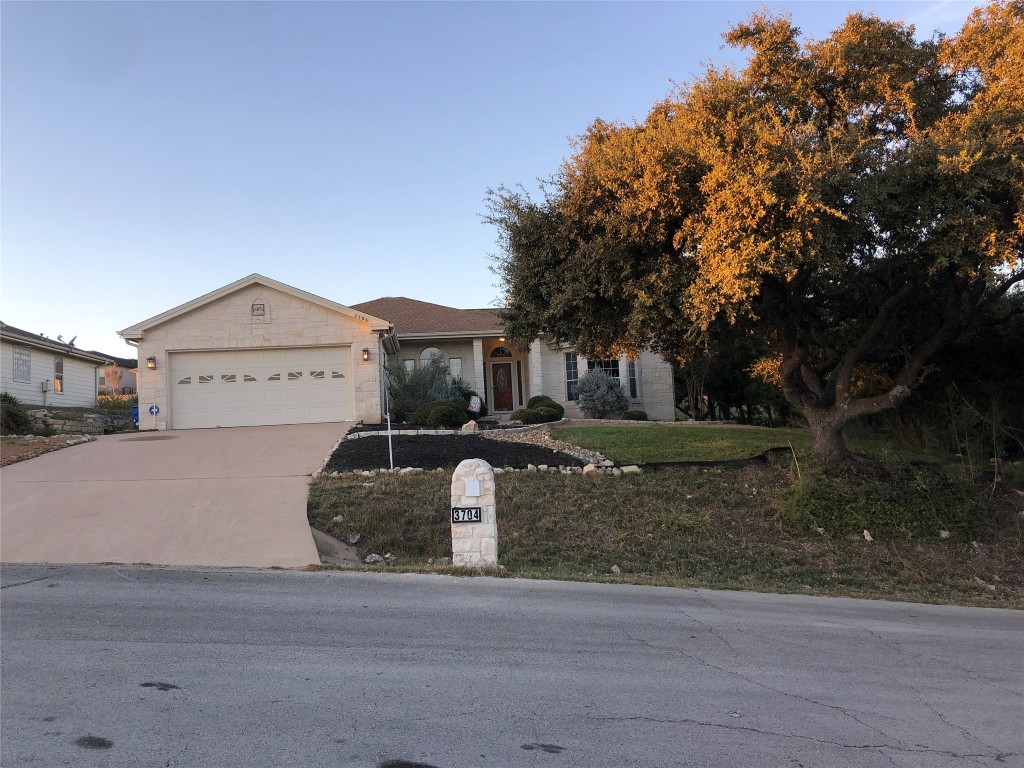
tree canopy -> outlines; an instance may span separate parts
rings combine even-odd
[[[630,354],[649,346],[671,359],[686,360],[701,334],[715,327],[731,334],[757,334],[771,344],[779,383],[788,401],[807,415],[821,456],[845,456],[840,429],[852,419],[891,408],[908,395],[938,351],[1022,310],[1011,289],[1024,274],[1024,2],[995,2],[973,12],[957,36],[918,41],[911,26],[854,12],[825,40],[805,40],[787,17],[761,12],[725,33],[725,41],[749,52],[743,69],[710,66],[697,78],[674,89],[639,125],[594,121],[536,200],[520,188],[500,188],[490,194],[490,221],[497,225],[502,249],[496,265],[506,291],[506,329],[513,338],[526,340],[541,332],[576,345],[585,355]],[[883,387],[864,397],[856,380],[866,368],[882,373]]]

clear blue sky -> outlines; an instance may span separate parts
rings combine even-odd
[[[534,3],[4,2],[2,12],[0,320],[30,331],[79,337],[78,346],[131,355],[115,332],[255,271],[348,305],[384,295],[402,295],[461,307],[488,306],[499,299],[488,255],[496,250],[494,230],[480,222],[487,188],[534,181],[555,171],[574,137],[596,118],[638,121],[672,86],[699,73],[702,61],[725,61],[734,53],[719,46],[728,24],[746,18],[761,3]],[[936,28],[954,34],[974,5],[969,2],[768,2],[768,8],[789,11],[805,33],[822,38],[855,8],[914,23],[923,37]]]

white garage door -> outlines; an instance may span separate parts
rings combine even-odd
[[[354,412],[351,346],[335,346],[300,349],[282,349],[238,350],[211,352],[180,352],[171,354],[171,427],[176,429],[351,421]]]

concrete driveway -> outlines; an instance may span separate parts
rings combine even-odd
[[[0,469],[0,562],[96,563],[100,562],[269,567],[294,567],[320,562],[306,518],[307,485],[348,423],[189,430],[112,435]]]

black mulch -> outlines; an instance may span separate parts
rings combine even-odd
[[[499,430],[517,428],[522,428],[521,424],[512,424],[489,421],[477,421],[479,431]],[[420,425],[401,423],[395,423],[390,426],[393,432],[428,430],[434,430],[438,427],[427,425]],[[364,424],[351,427],[347,433],[352,433],[374,431],[387,431],[388,428],[386,424]]]
[[[448,468],[454,469],[462,460],[479,457],[495,467],[526,468],[527,464],[557,466],[583,466],[584,462],[572,456],[535,445],[505,441],[498,441],[472,435],[423,435],[419,436],[393,435],[394,467],[417,467],[425,469]],[[356,469],[370,470],[389,467],[388,442],[386,436],[374,436],[342,442],[332,455],[326,467],[326,471],[350,471]]]

